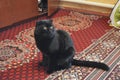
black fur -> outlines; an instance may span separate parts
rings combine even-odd
[[[48,8],[48,0],[41,0],[41,1],[38,5],[38,7],[42,9],[43,10],[44,10]]]
[[[69,34],[66,32],[62,30],[56,30],[53,25],[52,20],[42,20],[38,22],[37,21],[35,31],[34,33],[36,44],[38,48],[42,53],[43,57],[43,61],[38,65],[47,67],[47,73],[51,73],[55,71],[57,71],[63,69],[67,69],[71,67],[73,65],[79,66],[92,67],[102,69],[108,71],[109,69],[109,68],[106,64],[97,62],[87,61],[82,61],[73,59],[75,52],[74,45],[72,40]]]

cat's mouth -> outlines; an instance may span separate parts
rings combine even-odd
[[[45,33],[44,32],[43,37],[46,38],[50,39],[54,37],[55,36],[51,33]]]

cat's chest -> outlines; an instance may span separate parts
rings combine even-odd
[[[51,42],[48,48],[48,50],[50,53],[54,53],[58,51],[59,49],[59,42],[57,38],[54,38]]]

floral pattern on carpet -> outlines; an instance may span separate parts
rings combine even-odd
[[[35,46],[31,44],[26,44],[26,43],[19,40],[14,41],[12,40],[7,39],[5,40],[0,42],[0,46],[1,44],[0,49],[0,71],[4,71],[8,69],[14,68],[18,68],[16,67],[23,65],[24,63],[28,63],[31,59],[35,59],[33,58],[37,55],[37,51]]]
[[[39,70],[38,67],[38,62],[42,60],[42,56],[41,54],[36,48],[35,43],[33,38],[33,34],[35,23],[37,20],[31,22],[25,23],[21,25],[8,30],[6,30],[0,33],[0,51],[1,50],[5,48],[6,52],[8,52],[12,55],[4,54],[2,53],[5,51],[1,51],[0,54],[4,57],[0,57],[1,61],[0,62],[0,79],[3,80],[91,80],[113,80],[117,79],[119,80],[120,76],[118,72],[119,72],[120,68],[119,61],[120,63],[120,58],[118,58],[120,54],[119,52],[120,48],[118,44],[120,44],[120,31],[116,30],[116,29],[109,31],[111,28],[107,25],[108,17],[102,16],[104,17],[93,15],[85,14],[81,14],[79,10],[73,11],[75,10],[68,10],[64,9],[66,10],[61,10],[53,17],[53,21],[55,24],[56,28],[65,30],[69,32],[70,32],[72,37],[75,42],[76,50],[78,55],[75,56],[76,59],[93,60],[108,63],[111,69],[110,72],[102,72],[101,70],[97,70],[92,68],[88,68],[82,67],[73,66],[69,69],[56,72],[50,75],[48,75],[45,71],[43,66]],[[29,57],[26,57],[17,63],[16,63],[19,58],[15,56],[19,54],[21,54],[25,51],[23,51],[25,48],[26,52],[32,50],[29,48],[33,46],[34,51],[33,49],[31,52],[27,53]],[[74,22],[76,16],[80,18],[85,16],[88,17],[83,19],[87,19],[82,21],[88,21],[88,22],[83,22],[86,24],[87,23],[88,26],[84,28],[80,23],[79,29],[78,27],[77,29],[77,24],[78,26],[80,21],[77,17],[77,22]],[[37,52],[33,55],[34,56],[38,55],[37,56],[37,57],[30,58],[31,53],[32,52]],[[103,37],[101,38],[99,37],[103,35],[107,33],[108,34]],[[86,49],[85,48],[91,44],[91,42],[93,46],[91,46]],[[109,34],[112,34],[112,39],[106,37],[110,37]],[[100,47],[95,48],[95,46],[99,44]],[[46,17],[43,17],[39,20],[46,19]],[[6,61],[11,59],[11,63]],[[2,43],[7,44],[5,47]],[[89,22],[89,21],[90,18],[92,22],[93,23]],[[5,39],[9,39],[6,43]],[[12,61],[16,58],[16,62]],[[110,54],[106,53],[103,52],[110,52]],[[96,79],[92,76],[98,77]],[[96,48],[96,51],[92,50]],[[38,51],[40,53],[36,54]],[[8,45],[8,42],[9,42],[10,45]],[[68,20],[66,19],[68,16]],[[90,53],[90,54],[87,53],[91,52]],[[8,65],[5,64],[8,63]],[[54,22],[56,21],[57,23]],[[88,25],[90,24],[91,26]],[[16,39],[15,37],[16,34]],[[100,38],[99,40],[97,39]],[[84,51],[82,50],[85,49]]]
[[[84,14],[79,12],[73,11],[75,12],[71,11],[67,16],[57,17],[59,18],[53,18],[54,25],[59,29],[61,29],[69,32],[70,31],[76,31],[85,29],[90,27],[94,21],[100,19],[98,18],[102,18],[102,16],[92,15]]]
[[[35,27],[31,27],[33,28],[26,29],[18,33],[20,34],[16,35],[16,37],[19,41],[23,41],[27,43],[25,44],[33,43],[31,44],[35,44],[34,35],[34,31]]]
[[[120,59],[119,61],[116,66],[115,66],[113,70],[107,78],[109,80],[120,80]]]
[[[92,44],[87,48],[77,55],[76,54],[74,58],[78,60],[87,60],[92,61],[103,62],[107,64],[112,70],[113,68],[112,72],[110,71],[111,72],[106,72],[102,70],[91,68],[80,67],[72,66],[73,67],[67,70],[64,70],[56,72],[47,77],[46,80],[90,80],[90,79],[94,80],[98,80],[99,77],[99,80],[104,80],[102,79],[109,80],[119,80],[120,78],[119,72],[118,72],[120,68],[119,61],[120,63],[120,37],[119,33],[120,35],[120,30],[114,29],[112,29],[103,36],[97,40],[97,41]],[[117,64],[117,65],[114,64],[118,63]]]

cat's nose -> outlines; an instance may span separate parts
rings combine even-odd
[[[51,31],[49,28],[48,30],[49,34]]]

